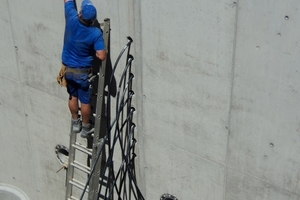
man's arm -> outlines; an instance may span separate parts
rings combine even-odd
[[[64,5],[65,19],[68,20],[72,17],[77,15],[77,13],[74,0],[64,0]]]
[[[105,60],[106,56],[106,50],[100,50],[96,51],[96,57],[100,59],[101,61]]]
[[[102,33],[100,30],[101,29],[94,29],[94,33],[96,36],[94,46],[94,48],[96,52],[96,57],[100,59],[101,61],[105,60],[106,56],[106,53],[104,41]]]

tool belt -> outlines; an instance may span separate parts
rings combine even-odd
[[[62,66],[57,77],[57,81],[60,86],[65,87],[67,86],[67,83],[65,79],[65,73],[67,72],[71,72],[75,74],[86,74],[90,75],[92,73],[92,69],[91,67],[83,68],[72,68],[65,66],[67,65],[62,64]]]
[[[71,72],[75,74],[88,74],[92,72],[92,68],[74,68],[66,67],[66,72]]]

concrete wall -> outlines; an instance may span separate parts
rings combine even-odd
[[[158,199],[164,193],[174,194],[178,199],[239,200],[257,199],[262,200],[300,200],[300,128],[299,53],[300,8],[297,0],[283,1],[266,1],[192,0],[139,1],[135,0],[119,1],[114,0],[101,2],[93,0],[98,10],[98,19],[111,18],[111,51],[113,63],[126,40],[126,36],[130,35],[134,41],[135,104],[137,109],[137,117],[139,185],[147,200]],[[65,189],[65,175],[63,171],[56,173],[60,166],[55,157],[54,148],[57,143],[68,146],[70,117],[67,105],[67,95],[64,88],[58,86],[55,79],[59,68],[64,26],[62,1],[29,0],[14,1],[2,0],[0,10],[1,39],[0,58],[1,65],[0,72],[0,148],[0,184],[13,186],[24,192],[30,200],[47,199],[64,199]]]

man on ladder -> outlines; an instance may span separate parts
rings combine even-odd
[[[82,1],[81,9],[79,15],[77,12],[75,2],[72,0],[64,0],[64,5],[66,24],[65,29],[63,50],[62,51],[62,63],[66,68],[65,78],[67,82],[67,91],[70,95],[68,104],[72,117],[72,133],[81,133],[81,137],[86,138],[91,132],[91,125],[89,122],[89,118],[91,113],[90,100],[90,91],[88,77],[89,72],[90,74],[94,53],[102,62],[106,57],[106,52],[101,30],[98,28],[93,26],[97,16],[97,12],[96,9],[89,0]],[[79,106],[78,99],[81,104],[81,109],[82,123],[78,114]]]

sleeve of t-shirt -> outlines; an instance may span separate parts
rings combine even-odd
[[[65,19],[67,20],[71,18],[71,17],[75,15],[76,17],[77,13],[77,12],[75,8],[74,1],[72,0],[70,0],[66,2],[64,7],[65,9]]]
[[[96,51],[101,50],[105,50],[104,40],[103,37],[102,33],[98,28],[96,34],[97,35],[95,39],[94,48]]]

